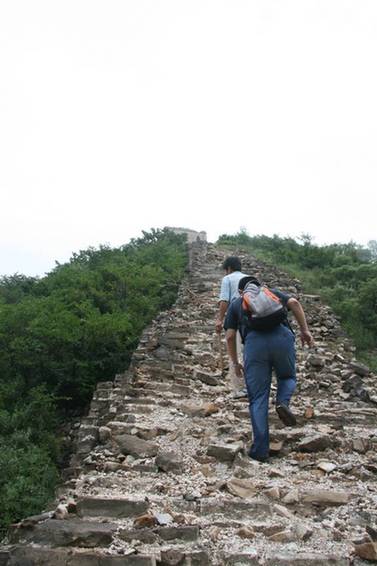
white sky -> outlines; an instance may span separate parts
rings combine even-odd
[[[235,233],[243,225],[249,232],[298,236],[302,231],[313,235],[318,243],[355,240],[361,244],[377,237],[376,221],[377,199],[377,2],[373,0],[63,0],[0,0],[0,273],[42,274],[54,266],[54,260],[66,261],[73,251],[102,243],[120,245],[152,227],[181,226],[206,231],[212,242],[222,233]]]

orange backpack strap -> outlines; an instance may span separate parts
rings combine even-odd
[[[279,298],[269,289],[266,287],[262,287],[263,292],[271,299],[275,302],[279,303],[281,302]]]

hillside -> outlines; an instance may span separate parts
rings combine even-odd
[[[377,403],[375,375],[354,358],[355,347],[345,335],[335,314],[314,295],[304,295],[299,281],[249,255],[242,258],[244,270],[262,275],[264,282],[300,296],[317,344],[313,350],[298,348],[298,388],[292,406],[300,421],[296,428],[286,428],[277,420],[272,403],[270,409],[273,457],[270,465],[253,462],[245,455],[251,439],[247,402],[232,400],[228,384],[221,372],[221,355],[213,330],[224,251],[203,241],[191,244],[190,269],[173,307],[161,313],[143,333],[128,370],[109,380],[99,383],[88,413],[77,432],[76,449],[55,502],[46,514],[23,521],[12,528],[7,543],[0,552],[0,565],[139,565],[144,566],[266,564],[270,566],[332,565],[365,564],[356,555],[376,560],[377,495],[376,490]],[[225,361],[225,346],[222,342],[222,356]]]
[[[58,264],[53,271],[41,278],[26,277],[18,274],[0,279],[0,531],[25,516],[39,512],[53,496],[60,469],[65,462],[71,449],[71,426],[86,411],[98,381],[112,378],[118,372],[127,368],[143,330],[160,310],[168,308],[174,301],[187,264],[186,237],[167,230],[154,230],[118,249],[103,245],[98,249],[90,248],[74,254],[68,263]]]
[[[340,319],[343,327],[352,339],[357,349],[357,355],[377,372],[377,241],[370,241],[366,247],[353,242],[317,245],[309,235],[303,235],[299,238],[283,237],[276,235],[271,237],[263,235],[249,236],[244,229],[237,234],[220,236],[218,243],[222,248],[234,251],[239,249],[249,253],[264,261],[280,268],[300,280],[307,293],[319,294],[323,302],[331,306]]]

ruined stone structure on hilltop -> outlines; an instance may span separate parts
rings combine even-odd
[[[167,227],[167,229],[168,229],[176,234],[184,234],[187,236],[187,240],[189,244],[191,244],[200,241],[206,242],[207,240],[207,235],[205,231],[201,231],[199,232],[191,229],[174,227]]]
[[[9,543],[0,549],[0,566],[168,566],[195,565],[342,566],[367,563],[353,555],[376,558],[376,539],[377,499],[376,490],[377,468],[377,413],[374,376],[353,358],[354,348],[344,336],[334,315],[316,296],[300,295],[317,344],[313,352],[298,346],[298,388],[292,404],[299,421],[296,428],[285,428],[277,419],[271,402],[271,449],[275,456],[269,465],[251,461],[247,456],[251,435],[247,401],[234,401],[220,368],[220,354],[213,330],[224,252],[200,239],[191,245],[190,272],[182,284],[177,301],[168,312],[161,313],[143,335],[128,370],[110,382],[99,383],[88,416],[83,419],[77,437],[77,447],[53,511],[23,522],[11,529]],[[267,284],[300,294],[300,283],[248,256],[242,257],[244,271],[259,273]]]

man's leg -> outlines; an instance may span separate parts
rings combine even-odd
[[[234,396],[240,396],[242,395],[246,397],[245,385],[245,381],[243,377],[238,377],[235,372],[235,369],[231,366],[230,366],[228,375],[231,385]],[[239,331],[237,331],[236,337],[237,357],[240,363],[242,363],[243,353],[243,347],[241,337]]]
[[[274,334],[274,340],[272,346],[273,365],[277,376],[277,383],[276,406],[279,416],[285,424],[294,425],[296,420],[293,414],[287,409],[296,386],[295,355],[295,341],[294,336],[288,328],[281,325]]]
[[[253,443],[249,454],[253,459],[263,460],[268,458],[269,454],[269,433],[268,414],[269,396],[271,384],[271,366],[265,337],[260,333],[252,332],[247,335],[245,344],[244,355],[245,378],[249,399],[249,408],[251,421],[253,432]]]

